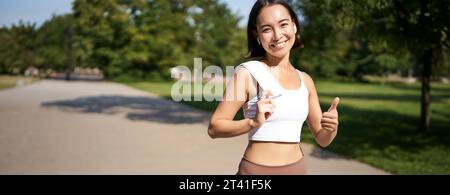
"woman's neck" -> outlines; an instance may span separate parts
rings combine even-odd
[[[289,68],[290,64],[289,59],[289,54],[282,58],[272,57],[274,56],[267,55],[264,57],[263,62],[265,62],[268,66],[274,68],[272,67],[285,68]]]

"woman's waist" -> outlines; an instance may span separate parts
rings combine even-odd
[[[264,165],[272,166],[276,166],[289,164],[295,162],[299,160],[303,157],[303,153],[300,147],[299,143],[291,142],[278,142],[258,141],[254,141],[250,140],[244,155],[244,158],[252,162]]]
[[[263,125],[256,129],[251,130],[248,135],[249,140],[257,141],[274,142],[294,142],[298,143],[300,140],[303,123],[302,121],[281,121],[277,122],[271,121],[266,121]]]

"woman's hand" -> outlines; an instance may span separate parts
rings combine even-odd
[[[254,117],[252,127],[254,128],[258,128],[264,124],[267,119],[271,116],[274,110],[275,106],[275,104],[271,97],[272,96],[272,92],[270,90],[268,91],[263,91],[263,94],[261,98],[257,103],[257,109],[255,119]]]
[[[322,128],[330,132],[333,132],[337,130],[339,122],[338,121],[338,114],[337,107],[340,99],[338,98],[340,97],[336,97],[333,101],[332,104],[328,110],[328,111],[323,113],[322,115],[321,122]]]

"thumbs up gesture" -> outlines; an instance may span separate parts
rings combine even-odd
[[[324,112],[322,116],[321,121],[322,128],[330,132],[333,132],[337,130],[339,122],[338,121],[338,114],[337,107],[340,100],[339,97],[336,97],[333,101],[330,107],[327,112]]]

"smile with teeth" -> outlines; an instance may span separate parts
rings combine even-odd
[[[276,43],[272,43],[271,46],[272,47],[279,48],[283,48],[285,44],[287,41],[288,40]]]

